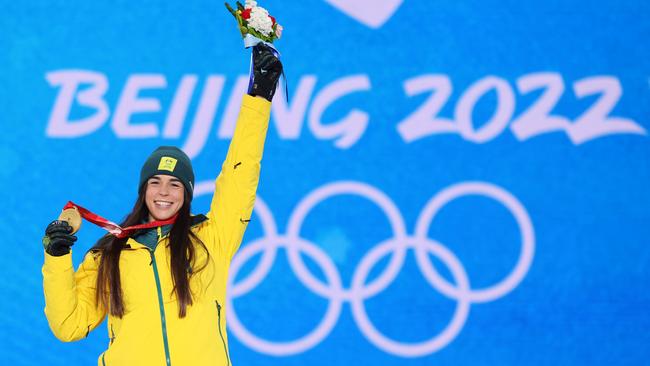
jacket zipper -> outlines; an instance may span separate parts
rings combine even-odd
[[[109,345],[112,345],[115,339],[115,335],[113,330],[113,326],[111,323],[110,328],[111,332],[111,336]]]
[[[221,328],[221,306],[218,301],[219,300],[215,300],[216,306],[217,306],[218,316],[218,326],[219,334],[221,338],[224,349],[226,356],[227,362],[227,366],[230,366],[230,361],[227,347]]]
[[[156,284],[158,297],[159,307],[162,327],[162,331],[164,346],[166,362],[166,366],[171,366],[170,355],[168,343],[167,333],[166,326],[166,320],[163,302],[162,291],[156,262],[153,250],[149,249],[152,261],[152,265]]]

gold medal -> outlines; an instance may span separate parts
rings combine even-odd
[[[77,208],[75,207],[64,209],[59,216],[58,220],[65,221],[72,227],[72,232],[69,234],[73,234],[77,232],[81,226],[82,218]]]

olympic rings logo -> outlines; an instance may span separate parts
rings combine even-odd
[[[234,335],[250,348],[269,355],[284,356],[302,353],[316,346],[328,336],[338,321],[344,302],[349,302],[354,320],[367,340],[385,352],[404,357],[421,357],[438,351],[446,346],[459,334],[467,319],[471,303],[491,302],[504,296],[517,287],[527,273],[533,260],[535,245],[534,229],[527,211],[517,198],[502,188],[486,182],[464,182],[447,187],[427,202],[417,221],[414,235],[409,235],[399,209],[383,192],[367,184],[350,181],[340,181],[328,184],[313,191],[300,202],[291,215],[286,235],[279,235],[272,213],[262,199],[256,198],[255,213],[260,217],[265,236],[245,245],[233,259],[230,270],[227,320]],[[447,204],[460,197],[473,195],[484,196],[500,203],[513,215],[519,227],[521,242],[520,255],[515,266],[507,276],[497,283],[485,288],[473,289],[463,266],[455,254],[438,241],[426,237],[427,233],[438,212]],[[249,331],[238,318],[232,300],[251,291],[263,281],[273,265],[279,248],[286,251],[291,268],[299,280],[311,291],[329,301],[326,312],[317,327],[301,338],[286,342],[275,342],[260,338]],[[355,195],[365,198],[381,208],[388,219],[395,236],[376,245],[363,257],[354,272],[350,287],[344,288],[340,274],[331,258],[315,244],[300,237],[300,228],[309,211],[321,202],[336,195]],[[403,265],[408,250],[413,250],[419,269],[429,285],[447,297],[457,302],[452,318],[440,333],[425,341],[417,343],[407,343],[389,338],[377,330],[366,312],[364,301],[380,293],[395,280]],[[244,280],[232,284],[243,264],[259,252],[263,254],[257,266]],[[300,255],[308,255],[322,270],[328,282],[323,283],[309,271]],[[370,271],[380,260],[390,254],[390,260],[383,273],[370,283],[366,283]],[[429,258],[433,254],[449,269],[455,283],[451,283],[438,273]],[[212,192],[214,186],[213,182],[204,182],[196,186],[195,196]]]

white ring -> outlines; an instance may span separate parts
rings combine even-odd
[[[231,296],[227,296],[227,302],[229,309],[227,316],[228,323],[236,337],[249,347],[259,352],[277,356],[286,356],[301,353],[315,346],[327,337],[338,321],[342,307],[342,300],[338,298],[331,298],[325,315],[317,327],[306,335],[296,340],[287,342],[271,342],[256,336],[246,329],[237,317]],[[314,259],[322,268],[327,279],[335,289],[341,290],[341,281],[337,271],[327,255],[314,245],[304,240],[299,240],[291,245],[298,250],[302,250]],[[240,253],[241,259],[232,262],[230,278],[234,278],[243,263],[256,253],[265,249],[265,241],[261,240],[254,244],[248,246]],[[284,239],[278,237],[274,247],[282,246],[279,241]]]
[[[387,216],[395,237],[403,242],[406,237],[406,230],[404,221],[398,208],[384,193],[369,185],[357,182],[345,181],[339,181],[316,189],[306,196],[297,206],[290,217],[287,231],[288,241],[288,256],[290,264],[297,272],[298,278],[313,292],[325,298],[330,298],[334,296],[342,296],[346,299],[352,298],[352,294],[347,289],[340,294],[326,286],[309,271],[297,251],[291,245],[294,239],[298,239],[300,234],[300,228],[309,211],[319,203],[328,198],[336,195],[353,194],[366,198],[382,209]],[[369,287],[378,288],[377,283],[382,284],[388,282],[386,279],[402,266],[406,252],[406,245],[397,248],[387,268]]]
[[[426,279],[438,290],[447,296],[458,299],[466,298],[473,302],[488,302],[503,296],[514,289],[526,275],[532,262],[535,244],[534,231],[531,220],[524,206],[510,193],[497,186],[482,182],[465,182],[448,187],[429,201],[423,210],[417,222],[415,236],[419,239],[425,239],[428,234],[429,227],[439,210],[448,203],[460,197],[468,195],[479,195],[494,199],[508,209],[516,220],[520,229],[522,246],[520,256],[513,270],[499,283],[483,289],[463,291],[455,287],[438,274],[431,264],[425,251],[416,248],[416,259],[422,269]]]
[[[443,331],[436,336],[424,342],[407,344],[389,338],[376,329],[368,317],[363,301],[358,299],[352,299],[351,304],[353,315],[361,331],[367,339],[381,349],[392,354],[405,357],[417,357],[426,355],[437,351],[449,344],[460,332],[468,316],[470,305],[469,299],[459,299],[451,321]],[[466,291],[469,289],[469,282],[465,270],[453,253],[437,242],[427,239],[415,239],[421,242],[417,246],[437,255],[440,260],[446,264],[458,285],[459,289]],[[353,279],[353,289],[359,289],[363,287],[363,283],[370,271],[378,261],[396,246],[395,242],[388,242],[377,246],[364,257]]]

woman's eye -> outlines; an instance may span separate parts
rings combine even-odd
[[[154,180],[153,181],[149,181],[149,185],[156,185],[160,182]]]

